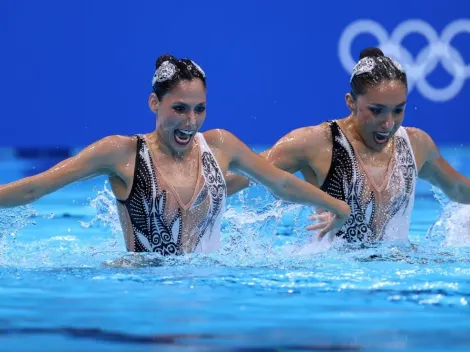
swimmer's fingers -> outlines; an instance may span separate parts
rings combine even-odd
[[[306,227],[307,230],[312,231],[319,231],[317,235],[318,242],[327,234],[342,227],[346,219],[339,217],[332,213],[328,212],[324,213],[313,215],[308,218],[315,221],[320,221],[316,224],[312,225]]]
[[[330,224],[330,222],[326,221],[327,222],[323,222],[312,225],[307,226],[306,229],[309,231],[322,230],[324,228],[329,226]]]
[[[310,216],[309,219],[313,221],[318,221],[318,223],[311,225],[310,225],[305,228],[309,231],[311,231],[322,230],[327,227],[331,227],[331,224],[335,217],[333,214],[326,212],[325,213],[317,214]]]
[[[334,226],[333,225],[331,222],[329,225],[325,227],[319,232],[317,237],[319,242],[329,231],[331,231],[332,230]]]
[[[340,229],[343,225],[344,223],[344,219],[340,219],[335,216],[332,218],[327,222],[322,223],[321,231],[319,232],[317,236],[319,242],[327,233]],[[317,225],[312,225],[315,226]]]
[[[335,216],[334,215],[330,213],[320,213],[322,214],[318,214],[312,215],[308,218],[313,221],[326,220],[330,219]]]

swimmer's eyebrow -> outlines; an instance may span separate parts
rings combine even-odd
[[[192,105],[184,102],[175,102],[171,105],[173,106],[178,105],[189,106]],[[206,102],[201,102],[196,104],[195,105],[195,106],[206,105]]]
[[[388,106],[383,104],[379,104],[371,103],[373,104],[369,104],[369,106],[380,107],[386,107]],[[397,107],[401,107],[405,105],[406,105],[406,101],[405,101],[399,104],[395,106]]]

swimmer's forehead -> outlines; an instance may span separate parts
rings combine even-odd
[[[206,103],[206,91],[204,86],[201,80],[197,79],[198,80],[186,81],[181,82],[167,93],[167,98],[173,103],[179,103],[191,105],[204,104]]]
[[[360,96],[365,103],[370,105],[385,106],[402,106],[406,104],[407,96],[407,90],[400,81],[390,81],[384,82],[378,86],[372,87],[368,89],[366,94]]]

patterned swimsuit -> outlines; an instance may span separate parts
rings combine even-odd
[[[416,183],[418,173],[411,145],[405,129],[401,126],[395,134],[395,151],[382,184],[378,186],[369,174],[365,165],[355,151],[336,121],[329,121],[333,139],[332,162],[327,176],[321,189],[336,198],[346,201],[351,208],[351,215],[347,222],[337,235],[349,242],[374,242],[378,240],[407,240],[413,206]]]
[[[188,204],[184,204],[180,199],[172,184],[160,173],[145,139],[141,136],[137,135],[137,152],[132,189],[126,200],[117,202],[121,224],[123,229],[128,251],[143,252],[154,252],[164,255],[177,255],[188,253],[210,252],[216,250],[220,247],[220,235],[221,219],[225,209],[226,197],[226,186],[223,174],[214,156],[201,133],[197,133],[195,137],[199,148],[199,168],[198,181],[192,198]]]

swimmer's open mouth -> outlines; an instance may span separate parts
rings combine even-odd
[[[182,145],[187,145],[190,141],[192,137],[195,133],[195,131],[191,130],[186,130],[176,129],[174,132],[174,137],[177,144]]]
[[[390,132],[374,132],[373,134],[375,142],[378,144],[383,144],[387,143],[390,138],[391,134]]]

